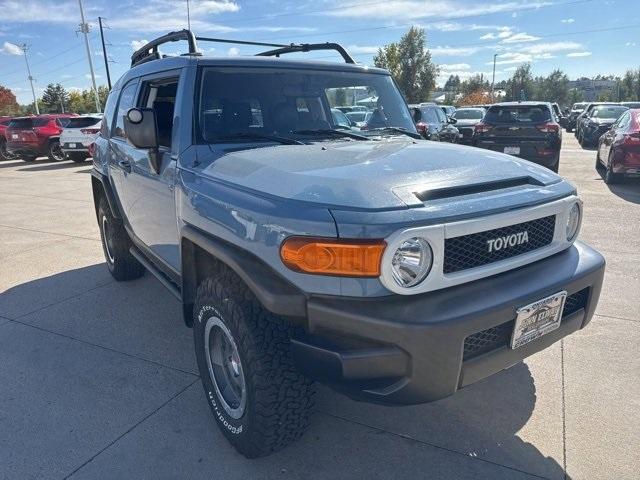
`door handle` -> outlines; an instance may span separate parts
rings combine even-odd
[[[128,173],[130,173],[132,169],[131,164],[129,161],[123,160],[121,160],[117,162],[119,167],[123,170]]]

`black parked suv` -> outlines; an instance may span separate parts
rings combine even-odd
[[[482,121],[475,126],[474,146],[513,155],[535,162],[557,172],[559,167],[559,160],[562,137],[560,126],[555,120],[550,103],[545,102],[506,102],[493,105],[489,108]]]
[[[421,104],[419,105],[411,105],[417,130],[425,139],[429,140],[456,143],[459,137],[459,131],[454,125],[457,120],[448,117],[440,107],[434,104]]]

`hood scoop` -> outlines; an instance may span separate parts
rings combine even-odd
[[[479,193],[499,190],[522,186],[545,186],[543,183],[529,176],[515,178],[491,181],[481,183],[466,185],[461,185],[441,188],[437,188],[421,191],[414,191],[413,193],[422,203],[431,200],[437,200]]]

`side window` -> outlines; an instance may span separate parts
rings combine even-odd
[[[168,77],[170,78],[155,79],[147,81],[143,81],[142,86],[140,100],[138,106],[155,110],[157,124],[159,145],[167,148],[171,148],[171,144],[173,131],[173,124],[177,91],[179,78],[177,77]]]
[[[103,120],[101,128],[101,136],[105,138],[109,138],[112,124],[113,124],[113,116],[118,96],[119,91],[111,91],[108,97],[105,107]]]
[[[439,123],[446,123],[446,116],[441,108],[436,108],[435,111],[437,115]]]
[[[630,112],[625,112],[616,123],[614,127],[617,130],[623,131],[626,130],[629,125],[630,121]]]
[[[127,138],[124,129],[124,118],[129,109],[133,107],[135,103],[135,96],[137,89],[137,81],[132,81],[122,89],[116,115],[116,122],[114,131],[112,132],[114,137]]]

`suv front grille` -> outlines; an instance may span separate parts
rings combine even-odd
[[[445,254],[443,270],[445,274],[452,273],[489,264],[535,250],[548,245],[552,242],[555,228],[555,215],[542,218],[522,223],[468,235],[445,239]],[[491,241],[519,234],[527,231],[528,241],[498,248],[490,248]]]
[[[465,338],[464,345],[463,361],[469,360],[502,347],[508,346],[514,328],[515,320],[511,320],[500,325],[472,334]],[[586,306],[589,295],[589,288],[587,288],[568,296],[566,299],[563,314],[563,319],[568,316]]]

